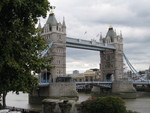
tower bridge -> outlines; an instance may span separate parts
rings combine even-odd
[[[99,42],[92,40],[91,41],[87,40],[79,39],[68,37],[66,35],[66,26],[65,21],[64,19],[62,23],[58,23],[55,17],[55,15],[54,13],[50,13],[46,23],[42,28],[40,24],[39,24],[38,28],[41,29],[41,36],[43,36],[49,45],[49,48],[43,52],[41,56],[44,57],[52,57],[55,59],[49,64],[55,67],[55,68],[50,71],[49,79],[54,82],[55,81],[57,77],[66,76],[66,47],[84,49],[91,50],[100,52],[100,57],[101,61],[97,61],[100,62],[100,70],[102,71],[103,81],[106,81],[106,79],[110,79],[113,74],[115,80],[118,80],[122,78],[123,70],[123,39],[122,34],[118,35],[117,35],[112,26],[110,26],[107,33],[105,37],[100,36]],[[48,73],[44,71],[43,70],[40,76],[43,78],[44,73]]]
[[[99,51],[100,55],[100,62],[100,69],[102,73],[102,78],[103,82],[109,79],[113,76],[115,81],[112,86],[112,92],[124,94],[124,92],[128,92],[129,94],[129,90],[133,92],[134,92],[133,85],[134,84],[126,82],[118,81],[122,79],[123,73],[123,39],[122,34],[116,35],[118,34],[114,31],[112,26],[109,27],[105,37],[104,38],[101,34],[99,41],[99,42],[92,40],[91,41],[87,40],[79,39],[68,37],[66,35],[66,26],[64,18],[62,23],[58,22],[57,21],[54,13],[50,13],[48,18],[47,21],[43,27],[42,28],[39,22],[38,30],[39,28],[41,30],[40,34],[46,41],[48,45],[48,48],[42,52],[40,56],[43,57],[48,57],[53,58],[53,62],[48,62],[48,64],[54,66],[55,68],[48,70],[46,69],[42,71],[39,75],[39,83],[41,87],[38,91],[33,93],[29,99],[31,103],[32,101],[40,98],[37,96],[44,98],[48,96],[50,97],[57,96],[59,97],[63,95],[64,96],[72,95],[75,96],[76,92],[72,89],[77,89],[75,88],[77,87],[70,83],[63,83],[57,84],[55,80],[59,77],[65,77],[66,75],[66,49],[67,47],[74,48],[85,49],[95,51]],[[96,84],[100,85],[105,84],[110,86],[111,83],[93,83],[95,82],[89,84]],[[45,83],[41,83],[41,81],[45,81]],[[78,83],[76,84],[80,84],[82,83]]]

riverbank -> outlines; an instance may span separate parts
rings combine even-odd
[[[128,110],[132,110],[142,113],[150,113],[149,110],[150,112],[150,92],[138,92],[138,98],[136,99],[125,99],[126,106]],[[28,104],[28,94],[25,94],[21,93],[18,95],[10,93],[7,96],[7,101],[6,101],[8,106],[12,106],[13,107],[27,109],[34,110],[38,111],[42,109],[42,106],[40,105],[32,105]],[[81,102],[89,98],[90,96],[90,94],[79,93],[79,102]]]

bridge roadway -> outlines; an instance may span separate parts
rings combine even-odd
[[[98,81],[94,81],[90,82],[76,82],[76,86],[80,88],[84,86],[91,85],[95,86],[99,86],[107,88],[111,88],[112,86],[112,82],[108,82],[106,81],[102,82]],[[150,85],[150,82],[148,81],[143,81],[145,82],[140,81],[142,82],[137,81],[133,81],[133,85]],[[40,88],[41,87],[45,87],[49,86],[50,83],[39,83]]]

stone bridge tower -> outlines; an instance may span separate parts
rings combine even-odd
[[[39,75],[39,83],[49,83],[49,85],[45,86],[40,86],[38,90],[33,91],[32,94],[29,95],[29,103],[34,104],[41,104],[42,100],[48,97],[59,96],[61,95],[58,95],[63,93],[59,93],[60,89],[65,89],[64,85],[57,84],[56,81],[55,83],[57,77],[64,76],[66,75],[66,27],[64,18],[62,23],[58,23],[53,12],[51,12],[48,17],[47,21],[43,27],[42,28],[39,22],[38,30],[39,29],[41,30],[40,35],[43,36],[46,41],[46,43],[50,46],[48,50],[49,51],[46,51],[42,57],[48,57],[53,58],[52,62],[47,64],[55,67],[54,68],[50,70],[44,69],[46,70],[41,71],[41,72]],[[69,88],[72,89],[74,88]],[[60,87],[61,86],[63,87]]]
[[[117,35],[115,31],[114,31],[112,26],[110,26],[107,33],[105,38],[104,39],[101,35],[100,40],[100,42],[105,44],[107,47],[107,44],[110,44],[115,45],[116,49],[117,50],[109,50],[101,51],[100,53],[101,61],[100,68],[102,72],[103,77],[103,81],[121,80],[120,79],[122,78],[123,72],[123,41],[122,34],[118,35]]]
[[[55,17],[55,15],[52,11],[49,15],[49,16],[46,23],[42,29],[41,36],[43,36],[48,44],[51,43],[53,43],[51,49],[49,49],[47,53],[44,57],[52,57],[53,59],[51,64],[49,64],[55,67],[51,70],[52,71],[46,70],[41,73],[41,76],[48,74],[49,76],[47,77],[50,81],[55,82],[57,77],[58,77],[62,76],[61,77],[66,75],[66,27],[64,18],[63,17],[63,21],[61,24],[60,22],[58,23]]]

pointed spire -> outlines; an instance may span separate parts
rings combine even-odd
[[[39,23],[37,28],[40,29],[42,28],[41,25],[40,19],[39,18]]]
[[[116,30],[117,29],[114,30],[115,36],[117,35]]]
[[[103,42],[103,39],[101,31],[100,33],[100,40],[99,38],[100,42]]]
[[[102,39],[102,33],[100,31],[100,39]]]
[[[122,31],[120,31],[120,35],[122,38]]]
[[[66,26],[65,21],[65,17],[63,17],[63,22],[62,24],[65,28]]]

